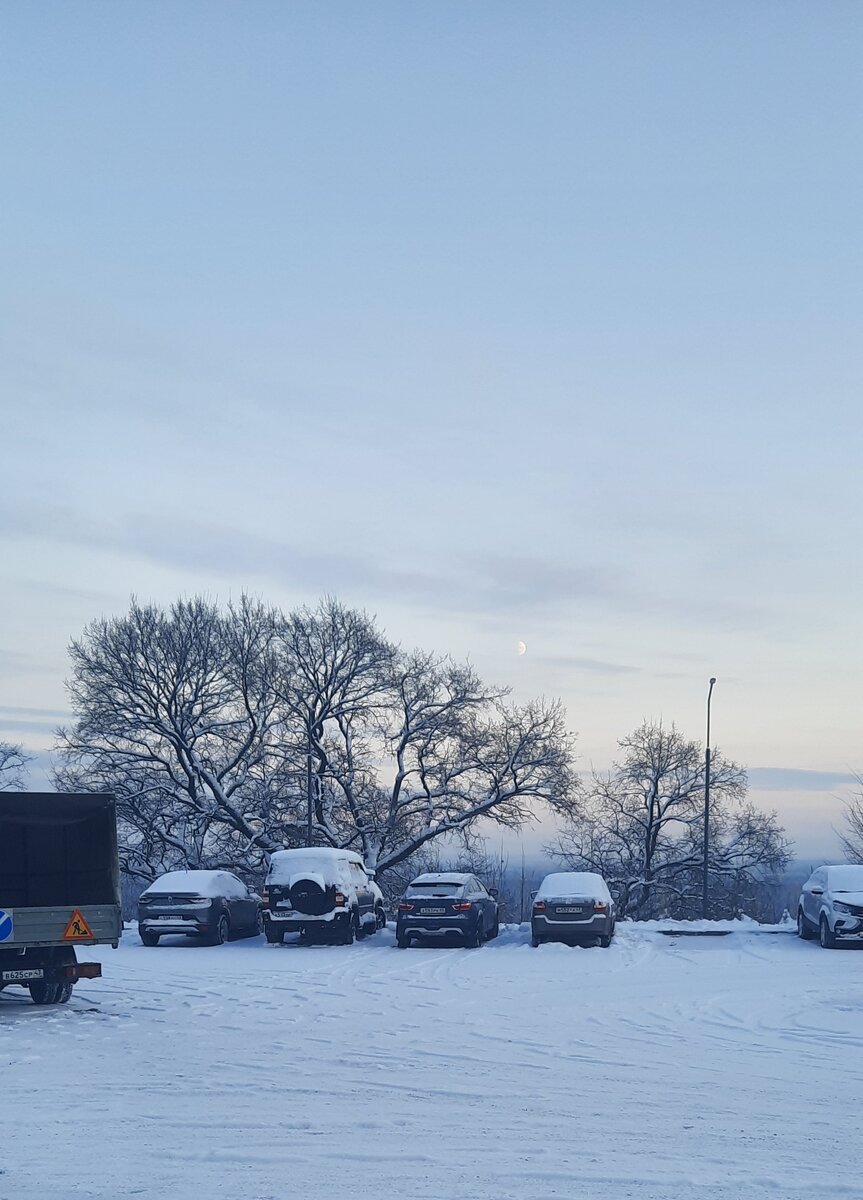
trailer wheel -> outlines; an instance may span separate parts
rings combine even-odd
[[[66,1004],[71,999],[73,988],[73,983],[69,982],[58,985],[59,991],[58,1004]]]
[[[40,1006],[57,1004],[60,1000],[60,994],[64,985],[52,983],[44,981],[35,981],[27,985],[33,1003]]]

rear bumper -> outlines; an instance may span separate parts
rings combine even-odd
[[[416,935],[441,936],[454,933],[464,935],[476,927],[476,916],[471,914],[455,915],[440,917],[419,917],[415,916],[399,917],[397,921],[397,934],[407,935],[412,934]]]
[[[351,916],[350,910],[341,907],[333,912],[316,916],[305,915],[292,910],[264,910],[263,915],[265,929],[271,929],[281,932],[301,932],[306,929],[334,933],[342,931],[349,921]]]
[[[531,921],[532,936],[548,939],[555,939],[563,941],[595,938],[608,935],[612,927],[612,919],[607,913],[596,914],[587,920],[558,920],[534,914]]]
[[[87,962],[60,965],[46,963],[38,966],[35,962],[29,962],[25,965],[19,966],[3,965],[0,969],[0,989],[10,986],[26,987],[33,982],[60,983],[74,983],[83,978],[99,978],[102,974],[101,963]]]
[[[139,931],[144,931],[150,933],[204,935],[213,931],[215,925],[212,921],[193,918],[174,917],[164,920],[150,917],[139,919]]]

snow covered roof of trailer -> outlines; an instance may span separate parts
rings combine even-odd
[[[537,894],[539,898],[559,896],[565,897],[582,895],[594,898],[610,898],[607,884],[601,875],[591,872],[556,872],[548,875],[544,878]]]

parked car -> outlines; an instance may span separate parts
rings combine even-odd
[[[211,944],[222,944],[230,938],[258,936],[263,930],[261,897],[230,872],[221,870],[180,870],[166,873],[153,882],[138,899],[139,935],[145,946],[156,947],[161,936],[172,934],[203,937]]]
[[[460,935],[466,945],[479,947],[485,941],[497,936],[499,931],[499,912],[496,889],[489,890],[472,874],[445,872],[421,874],[410,884],[398,906],[396,941],[400,948],[406,948],[413,938],[438,937],[454,934]]]
[[[382,894],[360,856],[350,851],[325,848],[305,848],[277,851],[272,854],[263,892],[265,935],[269,943],[281,943],[288,932],[298,932],[310,940],[316,938],[351,944],[355,939],[371,934],[386,923]]]
[[[799,937],[807,940],[817,936],[823,948],[833,949],[841,942],[863,942],[863,865],[844,864],[823,866],[817,869],[803,886],[798,904],[797,925]]]
[[[605,880],[598,874],[590,872],[560,872],[546,875],[534,899],[531,921],[531,945],[536,948],[543,942],[558,941],[577,943],[598,940],[602,947],[609,947],[615,931],[616,916],[614,903]]]

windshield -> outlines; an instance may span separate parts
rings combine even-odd
[[[847,865],[830,868],[828,873],[829,887],[832,892],[863,892],[863,865]]]
[[[429,883],[411,884],[407,891],[407,896],[417,896],[456,897],[462,894],[464,884],[446,881]]]

